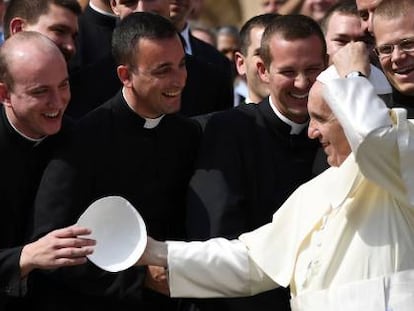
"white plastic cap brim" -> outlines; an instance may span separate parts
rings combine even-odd
[[[141,216],[129,201],[119,196],[109,196],[100,199],[92,203],[80,217],[77,224],[91,229],[93,233],[87,237],[95,239],[97,243],[92,254],[88,256],[89,260],[102,269],[107,271],[114,272],[122,271],[134,265],[144,252],[147,242],[147,234],[145,224]]]

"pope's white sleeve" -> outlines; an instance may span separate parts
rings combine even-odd
[[[360,77],[346,79],[335,79],[326,83],[324,97],[343,128],[362,173],[368,178],[378,184],[398,198],[403,201],[408,201],[414,204],[414,159],[414,126],[406,117],[405,111],[401,109],[390,110],[376,94],[371,84],[367,79]]]
[[[197,298],[220,297],[235,297],[250,296],[279,286],[263,273],[250,259],[245,245],[239,240],[229,240],[222,238],[215,238],[202,242],[177,242],[167,241],[168,247],[168,260],[169,282],[171,297],[192,297]]]

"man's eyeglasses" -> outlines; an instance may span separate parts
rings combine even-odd
[[[389,57],[393,52],[396,46],[397,46],[400,51],[403,51],[408,53],[410,52],[414,52],[414,38],[409,38],[401,40],[399,43],[393,44],[384,44],[376,47],[374,50],[378,57],[383,58]]]

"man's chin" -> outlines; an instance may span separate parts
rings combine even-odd
[[[404,95],[409,96],[414,96],[414,84],[402,84],[394,83],[394,86],[397,91]]]

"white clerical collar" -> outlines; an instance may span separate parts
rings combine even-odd
[[[184,49],[186,54],[192,55],[192,48],[190,42],[190,27],[188,23],[186,23],[186,25],[184,29],[180,33],[185,42],[185,44]]]
[[[271,98],[269,95],[269,99],[270,105],[272,109],[279,118],[280,119],[285,123],[289,125],[291,128],[290,134],[292,135],[293,134],[297,135],[301,133],[303,129],[307,126],[308,122],[300,124],[294,122],[282,115],[280,112],[273,103]]]
[[[103,15],[106,15],[107,16],[116,18],[117,16],[114,14],[113,14],[101,9],[89,2],[89,6],[95,11]]]
[[[245,99],[245,104],[257,104],[257,103],[250,99],[251,98],[247,96]]]
[[[159,117],[155,118],[146,118],[141,116],[144,120],[145,118],[145,122],[143,127],[147,129],[152,129],[158,126],[160,122],[165,115],[165,114]],[[131,107],[131,106],[128,102],[125,95],[125,88],[122,89],[122,94],[125,101],[130,109],[135,113],[137,112]]]
[[[32,138],[24,134],[16,128],[8,118],[6,113],[6,116],[8,120],[8,121],[12,128],[21,136],[27,140],[32,142],[36,144],[36,145],[42,141],[47,137],[45,136],[37,139],[33,138]]]
[[[158,126],[158,125],[162,119],[165,115],[161,115],[160,117],[152,119],[148,118],[144,118],[145,120],[144,128],[148,129],[152,129]]]

